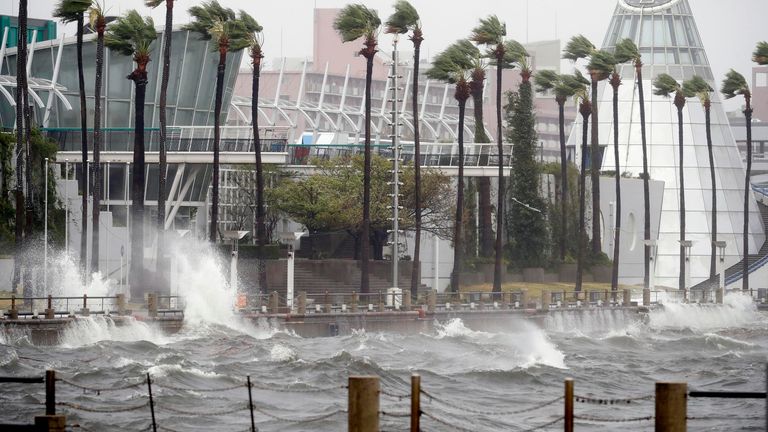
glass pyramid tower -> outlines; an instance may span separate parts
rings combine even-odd
[[[697,75],[706,79],[713,88],[718,89],[720,80],[713,77],[688,0],[619,0],[601,48],[612,50],[618,41],[630,37],[642,52],[649,172],[651,179],[665,182],[659,230],[657,260],[655,279],[657,285],[677,287],[679,271],[679,172],[677,111],[670,99],[653,95],[652,80],[661,73],[667,73],[681,82]],[[711,234],[711,185],[703,108],[696,97],[687,101],[684,111],[684,162],[687,238],[693,241],[690,265],[692,286],[708,278]],[[718,213],[718,239],[726,242],[726,268],[741,260],[742,247],[744,164],[732,134],[718,92],[712,94],[711,125],[716,173]],[[638,97],[634,66],[628,63],[618,68],[624,82],[619,91],[619,149],[621,170],[629,172],[635,177],[642,173],[642,152]],[[603,81],[599,90],[599,115],[600,143],[607,149],[603,153],[603,170],[614,170],[612,88]],[[756,252],[765,240],[765,233],[757,206],[752,198],[750,205],[750,253]],[[581,121],[578,115],[569,144],[579,150]],[[642,214],[638,225],[642,228]]]

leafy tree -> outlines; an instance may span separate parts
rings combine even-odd
[[[536,160],[537,139],[535,115],[533,109],[533,91],[530,79],[530,71],[524,69],[523,80],[517,93],[508,93],[507,118],[508,139],[513,144],[512,166],[510,178],[510,189],[511,201],[506,214],[507,222],[508,248],[507,253],[514,264],[521,267],[539,267],[544,265],[547,259],[548,235],[545,212],[545,202],[540,193],[540,167]]]
[[[370,292],[369,281],[370,228],[371,186],[371,147],[370,132],[371,110],[371,92],[373,65],[373,60],[377,50],[377,36],[381,22],[376,11],[361,4],[349,4],[342,9],[334,22],[334,26],[344,42],[351,42],[361,38],[365,39],[360,53],[366,60],[366,74],[364,120],[365,124],[364,133],[363,205],[361,235],[362,240],[361,251],[361,294]]]
[[[434,57],[432,67],[426,72],[429,78],[455,84],[455,92],[454,96],[458,103],[459,110],[458,127],[458,150],[459,154],[457,196],[453,241],[454,245],[454,260],[450,280],[450,288],[452,292],[459,292],[459,278],[461,271],[464,245],[462,233],[462,227],[464,203],[464,118],[466,107],[466,102],[471,94],[471,89],[466,76],[474,67],[472,56],[467,53],[478,49],[466,40],[459,40]]]
[[[420,261],[421,227],[422,223],[421,210],[421,164],[420,141],[420,125],[418,100],[420,53],[420,47],[423,40],[423,36],[420,19],[417,10],[406,0],[399,0],[394,4],[395,11],[386,22],[386,33],[404,34],[411,31],[410,39],[414,45],[412,97],[411,103],[414,128],[414,161],[418,161],[414,166],[414,182],[415,186],[414,203],[415,218],[414,223],[415,234],[413,263],[411,277],[411,293],[415,296],[421,283],[420,271],[421,267]]]
[[[679,154],[679,175],[680,179],[679,184],[680,216],[680,263],[679,290],[685,290],[685,271],[686,265],[685,258],[686,222],[685,190],[684,181],[684,145],[683,122],[683,111],[686,101],[686,97],[690,97],[694,95],[687,92],[690,91],[679,83],[671,76],[667,74],[660,74],[654,82],[655,89],[654,94],[659,96],[670,97],[674,94],[674,104],[677,109],[677,114],[679,130],[678,142]]]
[[[131,289],[133,296],[141,296],[145,289],[144,266],[144,231],[143,227],[144,215],[145,165],[144,129],[146,87],[148,82],[147,73],[147,66],[150,60],[150,45],[157,38],[152,17],[143,18],[136,10],[129,10],[124,16],[117,19],[108,28],[104,43],[111,50],[121,55],[132,57],[136,67],[126,78],[134,82],[135,95],[134,112],[134,136],[131,193],[132,197],[131,216],[133,228],[131,238],[131,273],[130,280],[134,282]]]
[[[711,131],[711,94],[714,90],[704,79],[697,75],[683,84],[688,87],[687,93],[696,95],[699,99],[705,111],[705,126],[710,169],[712,205],[711,251],[710,260],[710,282],[714,283],[716,279],[716,244],[718,231],[717,228],[717,188]]]
[[[745,178],[743,217],[743,245],[742,278],[742,288],[745,292],[749,290],[749,203],[752,198],[751,187],[752,151],[752,116],[753,110],[751,104],[751,92],[746,80],[741,74],[732,69],[727,74],[722,84],[721,92],[727,100],[740,95],[744,97],[745,103],[745,108],[743,112],[746,120],[747,150],[746,158],[747,162]],[[758,45],[759,52],[761,45]]]
[[[198,33],[202,40],[212,41],[213,49],[219,53],[219,59],[217,69],[214,116],[213,164],[212,183],[211,217],[209,239],[215,243],[218,231],[218,220],[220,157],[220,131],[224,84],[227,53],[241,50],[249,46],[251,34],[262,29],[258,27],[253,27],[255,21],[242,10],[237,14],[231,9],[223,7],[216,0],[212,0],[190,8],[189,13],[194,20],[183,27],[183,29]]]
[[[76,47],[78,78],[78,89],[80,105],[80,130],[82,163],[81,168],[82,193],[81,200],[81,214],[83,215],[81,223],[80,260],[81,273],[85,276],[87,265],[87,228],[88,220],[86,216],[88,211],[88,190],[89,186],[86,177],[88,154],[87,107],[84,79],[83,58],[82,52],[83,44],[83,32],[85,12],[92,6],[93,0],[61,0],[52,14],[66,23],[75,22],[77,26]]]

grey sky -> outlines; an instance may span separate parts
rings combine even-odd
[[[496,14],[507,23],[509,37],[523,42],[559,38],[564,41],[577,34],[584,34],[597,45],[601,44],[617,0],[473,0],[469,2],[450,0],[410,0],[421,14],[425,38],[422,50],[431,56],[456,39],[465,37],[480,17]],[[752,65],[750,57],[757,41],[768,39],[764,24],[768,11],[768,0],[689,0],[715,76],[718,82],[731,66],[749,78]],[[342,7],[350,1],[342,0],[293,0],[275,1],[253,0],[219,0],[222,4],[237,9],[243,9],[257,19],[264,28],[266,57],[311,57],[312,47],[313,7],[329,8]],[[110,14],[116,15],[133,8],[152,15],[158,26],[163,24],[165,10],[163,6],[154,10],[145,7],[142,0],[103,0]],[[55,0],[29,0],[29,17],[50,18]],[[181,24],[188,21],[187,8],[201,1],[176,0],[174,21]],[[365,4],[378,10],[383,20],[391,13],[394,0],[367,0]],[[0,3],[0,13],[16,15],[17,0],[6,0]],[[74,27],[68,26],[64,31],[68,34],[74,34]],[[389,44],[389,36],[383,36],[381,44]]]

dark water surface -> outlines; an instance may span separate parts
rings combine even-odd
[[[768,358],[768,315],[756,311],[751,302],[730,296],[721,308],[672,304],[643,318],[610,310],[560,315],[549,319],[543,328],[518,319],[500,319],[471,330],[460,319],[446,322],[422,334],[368,333],[363,331],[331,338],[302,338],[261,325],[242,323],[236,317],[211,323],[201,314],[189,319],[183,332],[167,337],[139,322],[119,329],[103,318],[87,318],[67,332],[60,346],[34,347],[23,334],[0,334],[0,375],[34,376],[50,368],[70,382],[113,391],[87,392],[61,381],[57,386],[57,400],[71,405],[57,408],[67,414],[68,422],[92,431],[147,431],[151,421],[144,375],[151,374],[159,430],[211,431],[249,431],[248,395],[244,380],[251,375],[257,427],[263,431],[346,431],[346,376],[371,373],[382,378],[382,430],[408,430],[408,418],[397,416],[408,411],[410,400],[396,397],[408,393],[410,373],[422,374],[422,388],[436,398],[422,397],[423,431],[471,430],[476,431],[527,430],[560,418],[563,410],[562,401],[534,409],[563,395],[563,379],[573,376],[577,395],[604,400],[623,399],[613,404],[576,403],[577,430],[653,430],[652,419],[608,423],[594,420],[643,418],[653,416],[653,399],[622,400],[652,396],[655,380],[684,381],[697,390],[766,391],[765,365]],[[765,430],[765,400],[688,399],[689,430]],[[27,422],[43,411],[44,385],[3,384],[0,388],[0,422]],[[135,407],[133,411],[109,413],[82,411],[71,406],[113,411]],[[538,430],[563,430],[561,422]]]

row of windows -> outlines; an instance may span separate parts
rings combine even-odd
[[[640,48],[647,47],[693,47],[700,48],[702,45],[692,16],[656,15],[648,16],[632,15],[615,16],[611,23],[603,46],[612,47],[619,41],[629,38],[636,42]]]

